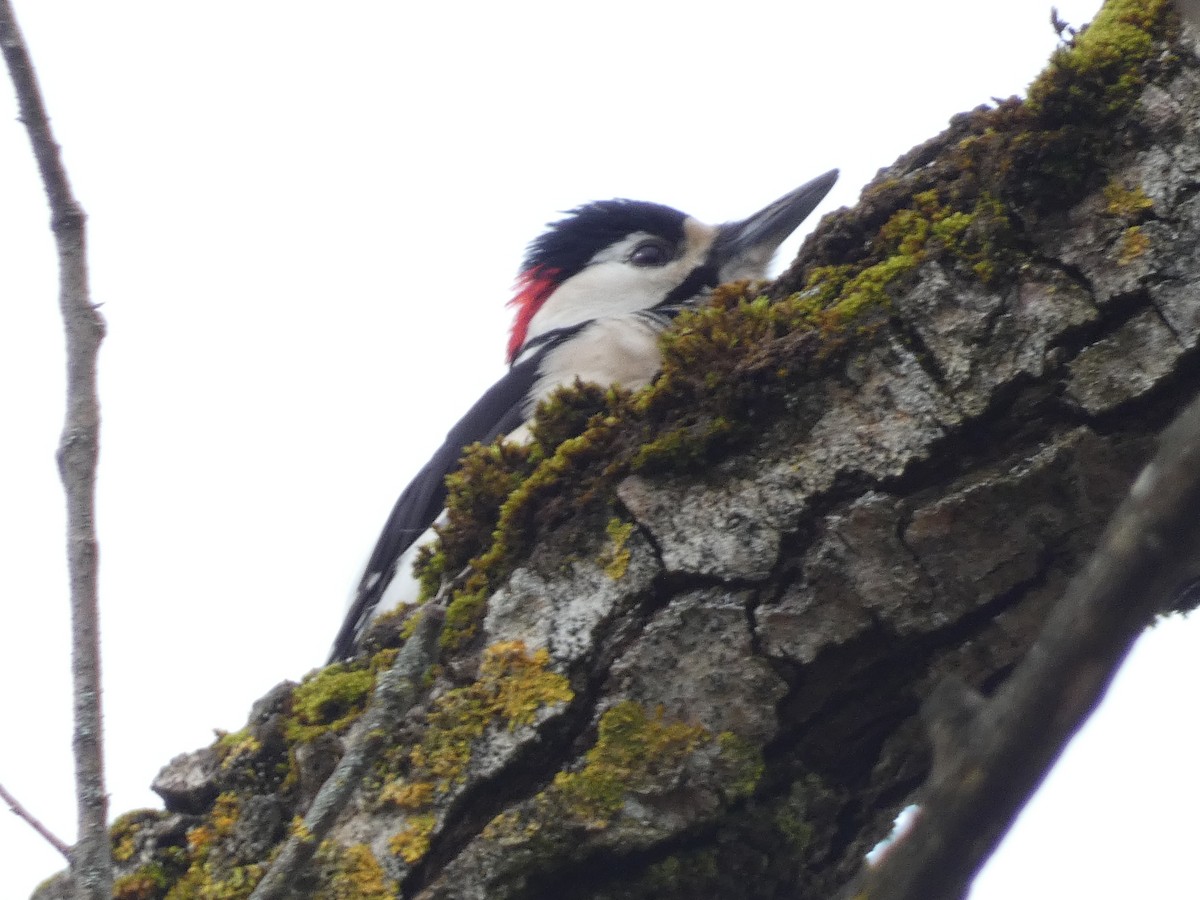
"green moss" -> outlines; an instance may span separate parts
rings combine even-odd
[[[175,846],[153,848],[151,860],[132,871],[115,879],[113,889],[114,900],[161,900],[168,895],[171,888],[187,871],[191,863],[183,849]]]
[[[827,366],[849,333],[871,326],[864,309],[865,290],[843,302],[842,289],[852,276],[849,270],[832,266],[815,274],[805,290],[778,302],[750,292],[746,284],[718,288],[708,306],[679,315],[675,326],[663,336],[663,372],[654,386],[633,399],[633,412],[652,432],[635,447],[629,464],[633,469],[678,471],[709,466],[716,456],[757,433],[757,419],[782,397],[784,387]]]
[[[680,852],[648,867],[639,887],[653,896],[676,896],[681,888],[701,891],[710,890],[720,877],[720,870],[716,854],[710,850]],[[699,892],[694,896],[703,896]]]
[[[1178,18],[1171,8],[1170,0],[1107,0],[1092,23],[1053,55],[1047,68],[1031,86],[1028,94],[1031,111],[1066,120],[1089,118],[1111,119],[1126,113],[1145,84],[1144,66],[1155,56],[1155,42],[1171,36],[1178,26]]]
[[[262,749],[261,743],[246,728],[235,732],[220,734],[214,748],[217,752],[220,759],[221,769],[230,770],[258,755]]]
[[[1141,186],[1117,183],[1110,170],[1143,139],[1138,124],[1128,118],[1145,83],[1170,75],[1177,18],[1167,0],[1108,0],[1094,24],[1057,52],[1024,101],[1013,99],[959,118],[937,155],[868,187],[859,209],[837,213],[770,298],[744,284],[719,288],[708,307],[685,313],[663,338],[664,370],[657,384],[635,396],[587,385],[559,392],[539,411],[529,446],[471,447],[450,487],[449,516],[438,547],[421,556],[422,591],[429,597],[470,566],[463,584],[453,586],[442,646],[461,650],[476,641],[488,594],[514,566],[541,528],[582,519],[608,531],[602,562],[611,577],[621,577],[628,562],[628,525],[612,518],[611,485],[634,469],[705,467],[740,443],[762,434],[762,424],[795,398],[798,385],[832,370],[899,314],[895,302],[924,263],[945,263],[960,277],[995,286],[1012,277],[1025,260],[1021,223],[1057,213],[1103,186],[1106,213],[1123,227],[1116,261],[1129,265],[1149,248],[1143,224],[1154,208]],[[663,859],[647,869],[643,897],[701,896],[726,871],[769,870],[775,860],[822,852],[826,836],[815,833],[809,805],[821,792],[803,791],[796,801],[763,800],[762,760],[757,747],[622,703],[603,715],[596,744],[575,771],[560,773],[538,801],[536,813],[505,813],[488,826],[488,835],[527,836],[565,825],[601,828],[619,815],[630,792],[655,789],[658,776],[702,753],[716,770],[724,802],[740,804],[722,822],[744,838]],[[478,680],[435,700],[421,745],[396,754],[377,802],[412,814],[392,849],[407,861],[422,859],[436,830],[435,806],[465,775],[474,743],[491,727],[512,727],[533,721],[540,709],[572,699],[567,680],[547,670],[545,653],[529,655],[520,645],[501,645],[487,650]],[[260,873],[255,867],[218,867],[209,855],[237,817],[227,798],[189,836],[190,847],[119,882],[127,897],[243,897]],[[374,681],[371,668],[334,666],[299,687],[287,735],[292,742],[348,727],[364,706]],[[219,741],[223,765],[231,768],[262,751],[244,731]],[[137,850],[137,823],[119,823],[113,830],[114,851],[129,860]],[[362,859],[361,882],[372,886],[372,861]]]
[[[446,524],[435,526],[439,536],[437,547],[421,548],[414,569],[421,584],[421,600],[436,596],[447,578],[454,578],[491,542],[503,502],[534,470],[539,449],[536,445],[514,444],[502,442],[488,446],[476,444],[465,449],[459,469],[447,477]],[[446,638],[450,644],[457,645],[457,641]]]
[[[536,435],[544,434],[540,414],[534,425],[535,440],[524,459],[531,468],[521,471],[505,470],[515,486],[486,520],[496,522],[486,542],[460,528],[453,533],[454,552],[458,558],[469,552],[478,553],[469,562],[471,572],[464,584],[452,593],[446,624],[440,641],[445,649],[461,648],[473,638],[486,610],[486,597],[534,539],[540,526],[575,519],[594,501],[601,487],[617,475],[615,469],[597,476],[596,467],[612,460],[617,418],[602,412],[593,414],[585,431],[552,447],[542,444]],[[555,392],[550,402],[566,405],[574,396],[573,411],[594,400],[624,405],[628,403],[628,394],[600,391],[587,385]],[[565,414],[554,412],[555,407],[545,407],[556,427],[548,430],[553,439],[557,439]],[[446,542],[451,532],[443,530],[443,546],[449,558],[450,547]]]
[[[744,285],[719,289],[708,307],[683,313],[664,337],[663,375],[652,389],[634,399],[635,407],[654,417],[659,410],[671,409],[671,424],[641,446],[633,460],[633,468],[680,470],[711,463],[713,455],[758,432],[757,420],[781,400],[789,387],[829,370],[852,343],[867,341],[890,317],[894,296],[923,263],[940,258],[962,263],[962,274],[992,284],[1015,271],[1014,234],[1005,206],[989,194],[949,202],[936,189],[918,192],[878,226],[868,254],[855,263],[811,266],[802,289],[778,300],[746,294]]]
[[[113,890],[114,900],[162,900],[174,884],[184,876],[195,861],[194,855],[178,846],[155,846],[140,837],[148,825],[161,821],[168,814],[155,810],[138,810],[120,816],[111,827],[114,861],[119,864],[128,863],[138,853],[150,856],[147,862],[115,880]],[[194,848],[201,854],[207,854],[215,840],[231,830],[237,816],[237,802],[230,793],[219,796],[208,819],[189,839],[195,838]]]
[[[147,824],[160,820],[165,814],[156,810],[144,809],[127,812],[115,819],[109,830],[112,849],[112,856],[115,862],[122,863],[131,859],[137,850],[137,838]]]
[[[218,796],[205,821],[187,832],[188,851],[186,869],[165,894],[165,900],[243,900],[248,897],[264,874],[264,868],[259,864],[245,865],[221,864],[214,859],[213,852],[218,845],[231,834],[240,816],[240,803],[236,795],[226,792]]]
[[[427,725],[420,744],[411,751],[411,781],[431,781],[437,793],[444,793],[462,779],[471,755],[471,745],[492,725],[512,729],[533,723],[538,710],[572,700],[574,696],[565,677],[546,669],[550,654],[543,648],[529,655],[522,641],[497,643],[485,650],[478,678],[469,685],[449,691],[436,700],[427,717]]]
[[[608,523],[605,529],[611,543],[603,550],[599,561],[607,575],[614,580],[618,580],[624,577],[631,557],[631,553],[626,544],[634,528],[634,522],[623,522],[619,519],[614,517]]]
[[[811,845],[815,830],[810,822],[796,815],[794,811],[787,807],[782,807],[776,810],[772,820],[777,833],[784,837],[793,852],[801,853]]]
[[[306,677],[294,691],[291,714],[286,726],[286,735],[290,742],[308,742],[329,731],[344,732],[362,714],[374,686],[375,672],[357,663],[337,663]]]
[[[1129,186],[1113,178],[1105,187],[1106,214],[1124,222],[1127,226],[1122,234],[1118,248],[1117,264],[1121,266],[1128,265],[1144,254],[1149,248],[1151,242],[1140,226],[1152,213],[1153,203],[1140,185]]]
[[[369,847],[364,844],[358,844],[342,847],[330,841],[324,841],[318,851],[316,860],[325,867],[326,874],[320,887],[311,894],[312,900],[391,900],[399,895],[398,885],[388,877]]]
[[[1132,224],[1142,221],[1153,209],[1154,204],[1140,185],[1128,186],[1114,178],[1105,186],[1104,195],[1106,203],[1105,211],[1107,215],[1121,219]]]
[[[433,702],[420,743],[409,750],[400,772],[381,788],[376,800],[379,805],[409,812],[405,827],[391,838],[390,848],[411,865],[426,854],[437,819],[432,809],[437,800],[463,781],[475,742],[491,727],[512,729],[533,724],[542,709],[571,701],[574,695],[566,678],[547,669],[549,654],[544,648],[530,654],[521,641],[498,643],[485,649],[478,678],[472,684],[450,690]]]
[[[1015,184],[1023,180],[1027,189],[1013,191],[1016,196],[1043,208],[1070,203],[1086,188],[1096,185],[1107,159],[1129,138],[1121,127],[1148,79],[1174,64],[1173,58],[1158,51],[1178,32],[1178,17],[1168,0],[1108,0],[1091,25],[1054,53],[1046,70],[1033,82],[1017,123],[1019,130],[1009,145],[1007,174]]]
[[[441,648],[452,651],[464,646],[474,638],[486,612],[486,605],[488,590],[484,587],[456,592],[447,606],[445,620],[439,640]]]
[[[639,814],[629,821],[623,819],[630,799],[639,798],[653,806],[652,795],[668,795],[682,785],[705,792],[713,791],[727,808],[740,810],[720,815],[722,835],[728,824],[746,823],[756,832],[770,833],[770,816],[754,806],[753,796],[765,770],[761,749],[728,731],[715,735],[700,725],[669,718],[661,707],[651,710],[633,701],[623,701],[601,714],[595,742],[575,769],[560,772],[534,801],[496,816],[483,830],[482,837],[506,847],[510,853],[527,860],[525,874],[555,871],[563,859],[577,860],[581,837],[604,829],[625,827],[643,828]],[[713,846],[677,853],[648,866],[638,878],[629,872],[612,885],[599,884],[566,895],[572,898],[642,898],[726,896],[712,888],[718,883],[719,858]],[[750,841],[758,853],[763,844],[756,833]],[[739,835],[729,837],[730,846],[741,846]],[[779,842],[772,837],[770,848]]]
[[[724,770],[721,777],[723,788],[722,793],[727,803],[743,799],[752,795],[759,783],[765,770],[765,765],[760,747],[749,742],[732,732],[725,731],[717,736],[717,743],[720,753],[719,759]]]
[[[788,792],[763,802],[748,802],[723,817],[720,828],[687,843],[685,847],[647,864],[639,872],[635,864],[625,869],[609,883],[589,884],[584,890],[564,892],[563,900],[693,900],[699,897],[740,897],[793,896],[805,873],[807,860],[829,858],[831,838],[841,847],[845,836],[837,833],[836,822],[830,821],[828,832],[819,832],[811,821],[811,807],[825,803],[830,795],[811,778],[805,778]]]
[[[583,383],[577,380],[572,386],[554,392],[539,405],[532,429],[534,462],[538,462],[553,454],[562,443],[583,433],[588,429],[603,423],[610,413],[624,404],[630,394],[614,387]]]
[[[457,472],[448,477],[447,524],[438,527],[439,545],[420,552],[416,569],[422,584],[422,599],[434,596],[448,581],[468,572],[461,584],[452,584],[447,622],[440,640],[444,649],[461,649],[473,640],[486,609],[485,600],[492,587],[531,542],[539,527],[576,516],[587,498],[561,488],[571,474],[601,458],[605,449],[596,445],[596,435],[610,432],[617,421],[614,411],[627,403],[628,395],[614,389],[576,383],[573,387],[556,390],[539,407],[531,429],[530,443],[467,447]]]
[[[137,869],[133,872],[115,879],[113,886],[113,900],[159,900],[165,896],[171,880],[161,865],[150,863]]]
[[[793,272],[781,279],[778,298],[768,299],[744,284],[720,287],[707,307],[684,313],[663,338],[663,373],[655,385],[634,397],[601,387],[580,385],[557,393],[537,414],[530,446],[471,447],[464,458],[462,471],[450,480],[449,521],[441,530],[441,547],[424,554],[421,570],[426,597],[466,570],[465,583],[452,586],[450,619],[441,640],[447,650],[462,650],[476,640],[489,593],[514,567],[541,529],[591,516],[602,523],[611,517],[611,485],[631,471],[705,469],[729,450],[762,434],[762,422],[790,402],[796,386],[835,368],[849,349],[864,347],[897,313],[892,304],[924,262],[948,261],[959,276],[995,287],[1014,277],[1026,258],[1020,227],[1031,211],[1060,210],[1106,180],[1105,165],[1137,137],[1124,123],[1142,85],[1172,65],[1164,50],[1178,23],[1167,1],[1109,0],[1093,25],[1059,50],[1024,102],[1012,99],[956,119],[951,136],[933,160],[869,186],[858,209],[834,214],[827,240],[810,242]],[[1123,244],[1122,258],[1129,262],[1146,246],[1135,231]],[[1127,212],[1142,202],[1136,195],[1115,203]]]
[[[261,865],[234,866],[225,870],[206,861],[192,867],[165,895],[165,900],[246,900],[265,874]]]
[[[988,194],[961,208],[940,200],[937,190],[924,191],[880,225],[872,254],[856,263],[813,267],[803,290],[775,301],[742,284],[718,287],[707,306],[682,313],[662,338],[663,368],[657,383],[633,397],[615,390],[582,385],[557,392],[534,419],[532,445],[521,454],[499,448],[472,448],[464,458],[463,472],[450,481],[451,522],[441,530],[442,548],[428,555],[425,572],[434,574],[425,590],[468,565],[471,573],[453,595],[442,643],[446,649],[461,649],[474,638],[490,591],[512,568],[541,526],[579,518],[581,512],[602,505],[612,485],[631,470],[707,468],[716,456],[759,433],[758,418],[782,401],[788,388],[835,365],[841,352],[855,340],[869,338],[889,317],[893,291],[926,260],[945,255],[965,263],[964,272],[989,283],[1010,272],[1011,227],[1002,205]],[[610,560],[620,570],[620,553]]]
[[[625,701],[605,712],[600,719],[597,742],[585,757],[585,764],[578,771],[557,773],[549,792],[572,816],[593,828],[607,826],[609,819],[621,809],[628,792],[652,787],[659,784],[663,774],[677,769],[709,734],[702,726],[667,720],[661,707],[650,714],[638,703]]]

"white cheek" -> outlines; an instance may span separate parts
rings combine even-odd
[[[591,264],[557,288],[531,320],[526,335],[526,342],[552,330],[574,326],[602,317],[619,316],[657,306],[699,266],[704,263],[717,232],[716,228],[689,218],[683,224],[684,247],[680,257],[661,267],[637,267],[627,261],[630,253],[640,242],[652,236],[641,232],[633,234],[596,255]]]
[[[576,325],[604,316],[619,316],[658,305],[684,276],[678,272],[681,261],[659,269],[637,268],[621,262],[606,262],[592,265],[567,281],[555,291],[530,322],[527,340],[555,329]]]

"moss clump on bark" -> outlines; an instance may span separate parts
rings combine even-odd
[[[374,802],[379,806],[402,809],[408,814],[404,826],[390,839],[390,848],[410,865],[420,860],[428,849],[437,821],[435,810],[438,801],[464,780],[476,741],[491,727],[511,730],[533,724],[543,709],[570,702],[575,697],[566,678],[548,669],[549,653],[543,648],[529,654],[521,641],[499,643],[485,649],[478,679],[467,685],[447,691],[432,704],[421,740],[399,760],[398,769],[381,788]]]
[[[379,862],[366,844],[354,844],[344,847],[326,840],[317,851],[316,862],[322,867],[324,876],[321,885],[310,895],[315,900],[391,900],[398,896],[398,885],[387,876]]]
[[[358,663],[351,664],[337,663],[309,676],[295,689],[292,702],[292,715],[287,727],[287,738],[293,742],[308,742],[327,732],[344,732],[362,714],[374,685],[375,675],[372,669]]]

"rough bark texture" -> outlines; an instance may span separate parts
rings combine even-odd
[[[926,780],[932,759],[920,705],[951,677],[990,697],[1007,681],[1169,422],[1200,389],[1196,240],[1200,227],[1200,59],[1166,2],[1109,2],[1094,27],[1057,55],[1028,98],[958,116],[947,131],[880,173],[857,207],[827,217],[765,301],[729,288],[668,338],[663,379],[641,398],[580,390],[545,413],[532,451],[475,452],[467,461],[471,487],[456,486],[444,548],[427,573],[468,571],[442,586],[451,595],[439,659],[421,702],[393,727],[385,750],[309,864],[290,874],[291,896],[463,898],[826,898],[838,894]],[[168,811],[129,814],[113,828],[120,898],[247,897],[337,761],[375,680],[412,624],[412,616],[380,627],[374,655],[277,688],[254,708],[247,729],[171,762],[156,784]]]

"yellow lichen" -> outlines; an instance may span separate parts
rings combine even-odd
[[[1106,205],[1105,211],[1109,215],[1133,223],[1140,221],[1153,209],[1154,204],[1140,185],[1130,187],[1115,179],[1109,181],[1104,190]]]
[[[313,839],[313,834],[304,821],[303,817],[297,815],[293,817],[289,830],[291,835],[301,841],[310,843]]]
[[[229,834],[236,823],[239,815],[239,799],[233,792],[222,792],[216,799],[205,823],[188,830],[186,837],[189,847],[194,854],[204,853],[215,841]]]
[[[1150,241],[1148,237],[1142,230],[1140,226],[1131,226],[1125,230],[1122,236],[1120,249],[1117,261],[1120,266],[1128,265],[1141,256],[1149,249]]]
[[[214,841],[214,837],[212,829],[207,825],[203,824],[192,828],[187,831],[186,835],[189,851],[194,854],[198,854],[207,850]]]
[[[112,857],[117,862],[125,862],[132,858],[136,848],[136,838],[142,829],[144,822],[148,819],[155,819],[161,814],[156,811],[150,810],[137,810],[122,815],[115,820],[110,828],[110,837],[112,848]]]
[[[385,786],[379,797],[380,803],[407,810],[415,810],[427,806],[432,802],[434,795],[434,785],[426,781],[411,782],[405,779],[399,779]]]
[[[113,900],[155,900],[163,896],[168,884],[168,879],[161,867],[152,864],[138,868],[132,873],[115,879],[113,886]]]
[[[261,752],[261,742],[249,733],[248,728],[236,732],[220,734],[219,739],[214,746],[220,758],[220,762],[222,770],[229,770]]]
[[[482,837],[486,840],[504,840],[514,833],[520,820],[519,814],[513,811],[507,811],[497,815],[483,828]]]
[[[407,773],[385,785],[377,798],[380,804],[420,813],[409,817],[405,828],[391,838],[390,847],[412,865],[427,852],[437,818],[430,809],[439,795],[444,795],[464,779],[474,743],[491,727],[512,729],[532,724],[542,709],[569,702],[574,696],[566,678],[547,669],[550,654],[543,648],[530,654],[522,641],[497,643],[485,649],[478,678],[470,684],[447,692],[433,702],[421,741],[407,753]]]
[[[437,699],[428,715],[428,725],[421,742],[410,753],[413,781],[431,781],[438,792],[443,793],[462,778],[471,754],[471,745],[492,725],[513,729],[533,722],[538,711],[546,707],[570,701],[574,696],[565,677],[547,670],[549,654],[543,647],[530,655],[522,641],[497,643],[485,650],[478,679],[467,686],[449,691]]]
[[[623,578],[627,570],[631,555],[630,551],[626,545],[634,527],[634,522],[623,522],[614,516],[605,528],[611,543],[604,549],[599,560],[609,578],[616,580]]]
[[[210,820],[217,837],[223,837],[231,832],[239,817],[239,810],[240,802],[237,796],[229,791],[217,796],[210,814]]]
[[[217,866],[210,857],[214,845],[232,833],[240,814],[238,797],[230,791],[218,796],[204,823],[188,831],[187,838],[190,861],[179,861],[188,868],[165,895],[165,900],[245,900],[264,874],[261,865],[229,866]]]
[[[487,839],[511,845],[552,838],[566,827],[583,827],[590,830],[607,829],[620,814],[631,794],[659,792],[667,785],[701,778],[729,805],[752,794],[765,769],[761,749],[729,731],[714,735],[701,725],[668,718],[662,706],[650,711],[634,701],[624,701],[607,710],[600,718],[596,742],[577,767],[559,772],[546,790],[536,796],[534,804],[502,813],[490,820],[482,835]]]
[[[327,880],[312,895],[312,900],[392,900],[399,895],[398,885],[388,877],[369,847],[364,844],[355,844],[343,848],[330,841],[324,841],[318,853],[318,859],[332,863],[332,869]]]
[[[264,873],[261,865],[236,866],[221,871],[208,860],[193,865],[167,893],[164,900],[246,900],[261,879]]]
[[[389,839],[389,848],[393,854],[399,855],[407,864],[412,865],[420,861],[430,849],[430,838],[436,823],[436,817],[430,813],[410,817],[404,828]]]

